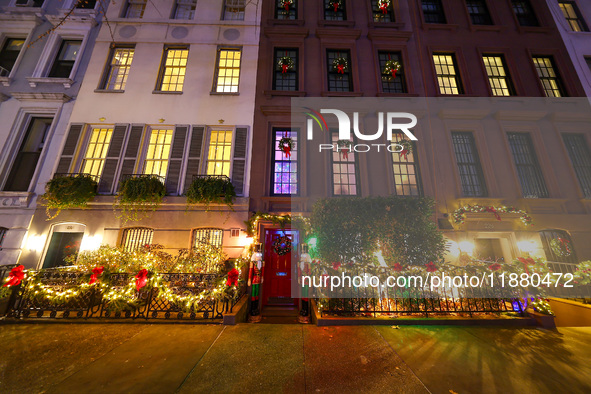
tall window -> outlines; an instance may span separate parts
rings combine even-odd
[[[483,55],[483,60],[493,96],[511,96],[515,94],[513,85],[510,77],[508,73],[505,61],[503,55],[487,55]]]
[[[591,71],[591,56],[587,56],[586,58],[585,56],[585,60],[590,71]]]
[[[142,18],[143,16],[147,1],[148,0],[127,0],[124,16],[126,18]]]
[[[591,198],[591,152],[583,134],[564,133],[562,136],[577,177],[582,189],[585,198]]]
[[[130,70],[134,54],[134,48],[124,47],[116,47],[111,50],[110,60],[105,74],[106,76],[104,83],[103,88],[107,90],[124,90]]]
[[[349,50],[327,50],[328,87],[329,92],[346,92],[353,91],[353,86],[352,82],[350,54]]]
[[[193,240],[192,244],[194,248],[202,244],[211,245],[218,248],[221,248],[223,243],[223,229],[207,228],[202,228],[200,229],[195,229],[193,232]]]
[[[492,25],[492,19],[488,8],[485,0],[466,0],[466,4],[471,20],[472,24],[477,25]]]
[[[385,7],[381,8],[378,0],[371,0],[372,11],[373,17],[374,22],[392,22],[395,20],[394,15],[394,11],[392,2]]]
[[[345,145],[339,147],[340,151],[334,149],[332,153],[332,173],[333,193],[335,196],[348,195],[358,195],[358,180],[356,164],[356,155],[350,148],[342,149],[346,147]],[[338,131],[331,132],[333,146],[340,144],[338,136]],[[348,141],[353,144],[352,140]]]
[[[578,262],[570,234],[563,230],[553,229],[547,229],[539,232],[541,238],[544,251],[548,262],[559,262],[575,264]],[[558,251],[562,251],[562,253],[556,253],[556,248],[559,247]],[[561,272],[561,270],[552,269],[555,272]],[[566,251],[570,251],[570,254]]]
[[[330,0],[323,0],[324,4],[324,16],[325,20],[339,21],[343,21],[347,19],[346,8],[346,1],[342,1],[338,3],[338,7],[335,8],[335,3]]]
[[[76,8],[83,9],[94,9],[96,4],[96,0],[81,0],[79,1],[77,0],[76,4]]]
[[[545,93],[546,97],[562,97],[566,95],[560,78],[556,70],[553,58],[548,56],[541,57],[533,57],[533,61]]]
[[[527,133],[508,133],[508,139],[522,189],[523,198],[547,198],[549,195],[534,148],[531,136]]]
[[[511,0],[513,10],[517,18],[518,22],[521,26],[539,26],[539,23],[529,0]]]
[[[404,67],[402,63],[402,57],[400,52],[378,51],[378,57],[381,75],[381,79],[382,91],[385,93],[407,93]],[[388,62],[394,61],[399,63],[401,67],[394,75],[391,71],[387,69]]]
[[[274,63],[273,86],[273,90],[291,91],[295,91],[299,90],[298,85],[298,56],[299,52],[297,48],[277,48],[275,51]],[[291,63],[287,60],[291,58]]]
[[[289,6],[285,6],[285,4],[283,4],[283,0],[275,0],[276,4],[275,9],[275,18],[281,20],[296,20],[297,18],[298,4],[298,0],[293,0]]]
[[[148,245],[152,244],[154,230],[150,228],[135,227],[137,228],[128,228],[123,231],[121,246],[127,251],[135,251],[140,249]]]
[[[34,1],[28,0],[15,0],[15,5],[19,6],[36,7],[42,7],[43,4],[45,0],[32,0]]]
[[[446,23],[446,19],[441,0],[422,0],[422,10],[425,22],[428,23],[437,23],[444,24]]]
[[[467,197],[483,197],[487,196],[487,190],[480,160],[473,134],[470,132],[452,132],[452,138],[462,189],[463,195]]]
[[[244,20],[245,12],[245,0],[223,0],[223,20]]]
[[[173,15],[174,19],[185,20],[193,20],[194,18],[197,0],[176,0],[175,9]]]
[[[4,227],[0,227],[0,250],[2,250],[3,243],[8,229]]]
[[[579,9],[575,2],[576,1],[562,0],[557,1],[563,13],[565,18],[569,24],[572,31],[578,32],[585,31],[589,31],[589,30],[583,18],[580,13]]]
[[[156,175],[165,178],[167,173],[173,134],[173,129],[152,129],[150,132],[150,136],[144,167],[144,174],[149,175]]]
[[[169,47],[164,50],[163,60],[158,90],[163,91],[182,92],[183,88],[189,50],[185,47]]]
[[[416,153],[416,144],[412,143],[412,151],[404,152],[392,152],[394,181],[397,195],[406,196],[418,196],[422,194],[422,190],[420,178],[418,159]],[[403,133],[393,133],[392,139],[392,143],[395,144],[403,140],[408,140]],[[400,150],[397,146],[395,150]]]
[[[224,175],[230,177],[232,142],[233,133],[232,130],[211,130],[209,143],[207,164],[206,175]]]
[[[223,93],[237,93],[239,89],[240,66],[241,60],[241,49],[220,49],[218,52],[218,58],[216,70],[216,76],[214,80],[214,92]]]
[[[68,78],[70,75],[74,65],[82,43],[80,40],[63,40],[51,70],[48,76],[56,78]]]
[[[0,76],[8,76],[12,70],[21,51],[23,47],[25,40],[18,38],[7,38],[4,43],[4,44],[0,53]]]
[[[272,167],[273,171],[272,178],[272,194],[277,195],[287,195],[298,194],[298,151],[297,146],[298,140],[296,131],[284,130],[274,130],[272,135],[273,153]],[[291,138],[294,143],[289,155],[284,152],[279,145],[280,140],[285,137]]]
[[[81,173],[95,175],[93,176],[102,176],[102,171],[113,131],[113,128],[93,128],[83,162],[82,164]]]
[[[455,55],[451,54],[434,53],[433,58],[440,94],[448,94],[455,95],[463,93],[460,77],[458,74]]]

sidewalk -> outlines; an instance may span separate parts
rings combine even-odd
[[[100,393],[247,392],[401,392],[405,393],[532,392],[591,392],[591,328],[561,328],[556,332],[534,329],[507,329],[499,328],[402,326],[398,329],[387,327],[319,327],[308,325],[278,325],[244,324],[226,327],[214,325],[76,324],[6,324],[0,326],[0,392]]]

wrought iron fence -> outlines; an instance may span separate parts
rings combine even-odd
[[[5,280],[9,273],[13,268],[17,266],[16,264],[11,264],[13,265],[4,265],[0,266],[0,286],[2,286],[4,284]]]

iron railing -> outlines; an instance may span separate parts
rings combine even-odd
[[[98,184],[100,184],[100,176],[86,173],[56,173],[53,175],[53,179],[59,178],[62,177],[70,177],[87,176],[92,178]]]

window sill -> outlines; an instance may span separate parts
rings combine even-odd
[[[371,21],[367,24],[369,28],[388,28],[393,29],[391,28],[398,29],[403,29],[405,25],[405,23],[397,22],[379,22]]]
[[[25,192],[1,191],[0,192],[0,209],[7,208],[22,208],[27,207],[30,200],[34,193]]]
[[[354,26],[355,25],[355,21],[347,21],[349,20],[341,21],[321,20],[317,24],[322,27],[328,27],[326,26],[333,27],[339,27],[350,28]]]
[[[323,91],[321,94],[322,97],[361,97],[365,94],[362,92],[341,92]]]
[[[97,93],[123,93],[126,91],[124,90],[117,90],[99,89],[95,89],[94,92]]]
[[[459,28],[457,24],[449,24],[429,23],[424,23],[423,26],[425,30],[444,30],[455,31]]]
[[[163,91],[155,90],[151,93],[154,94],[160,94],[169,95],[167,94],[176,95],[180,95],[184,93],[181,91]]]
[[[302,26],[306,23],[303,19],[289,20],[271,19],[267,19],[267,24],[271,26]]]
[[[3,86],[8,87],[9,87],[12,80],[10,77],[0,77],[0,82]]]
[[[228,96],[238,96],[241,94],[238,92],[210,92],[210,95]]]
[[[549,34],[552,32],[552,29],[547,27],[539,26],[520,26],[519,25],[518,30],[520,34],[528,33],[532,33]]]
[[[378,97],[420,97],[420,95],[416,93],[391,93],[383,92],[379,92],[375,95]]]
[[[293,97],[302,97],[306,96],[306,92],[302,91],[294,91],[274,90],[265,90],[264,93],[266,97],[278,96]]]
[[[496,25],[477,25],[471,24],[470,26],[470,30],[474,32],[477,31],[485,31],[500,32],[506,26]]]
[[[39,78],[31,77],[26,78],[29,83],[30,87],[37,87],[37,84],[62,84],[66,89],[70,88],[74,81],[69,78],[61,78],[43,77]]]

